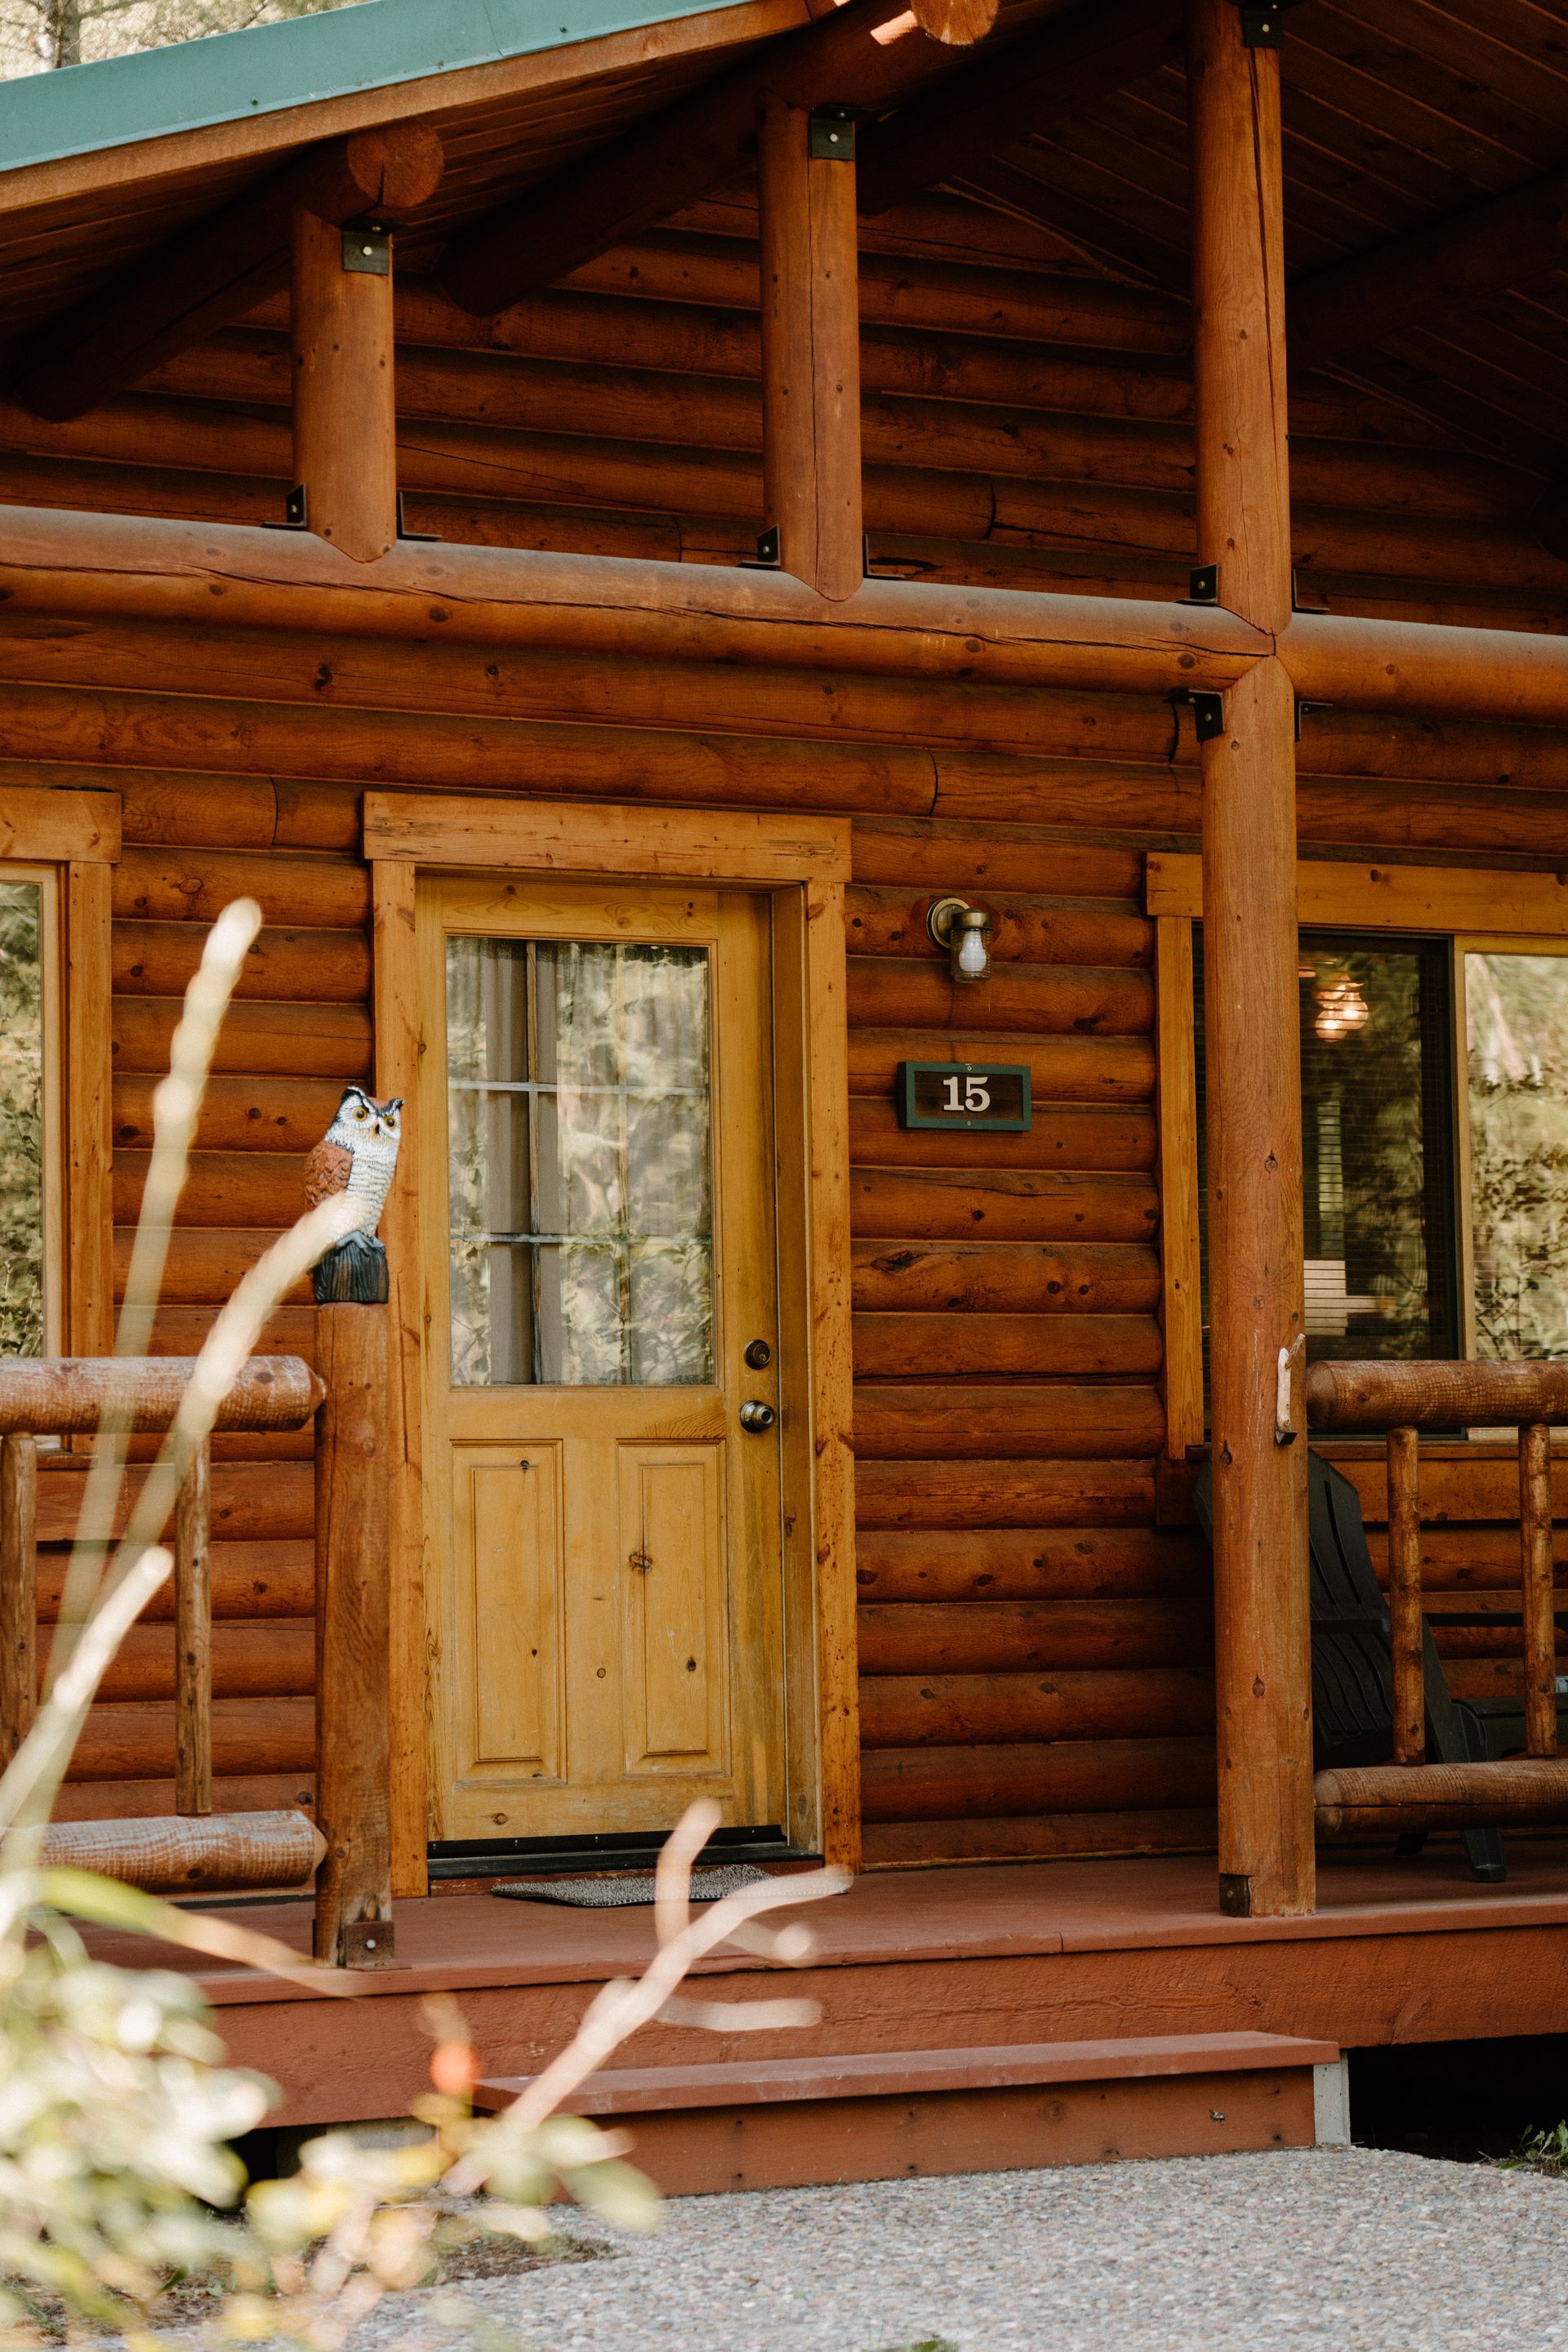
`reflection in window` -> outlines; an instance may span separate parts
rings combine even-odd
[[[1452,1207],[1451,1031],[1447,950],[1437,942],[1303,930],[1300,965],[1306,1318],[1309,1359],[1455,1357],[1460,1353]],[[1195,931],[1199,1097],[1200,1221],[1204,1247],[1205,1347],[1207,1331],[1206,1127],[1203,1087],[1202,932]]]
[[[447,944],[452,1376],[457,1384],[663,1385],[710,1381],[713,1360],[709,1051],[709,962],[703,949],[454,938]]]
[[[1468,1095],[1476,1354],[1493,1360],[1568,1355],[1568,958],[1487,951],[1466,953],[1465,971],[1468,1040]]]
[[[44,1039],[41,885],[33,881],[0,879],[0,1355],[39,1356],[45,1350],[44,1241]]]

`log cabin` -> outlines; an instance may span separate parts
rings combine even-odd
[[[237,1968],[205,1977],[236,2052],[281,2075],[288,2122],[390,2116],[421,2086],[420,1995],[458,1990],[500,2084],[536,2065],[599,1982],[646,1948],[645,1920],[497,1902],[492,1882],[643,1862],[695,1796],[722,1808],[711,1859],[846,1864],[856,1884],[815,1918],[820,2026],[721,2056],[689,2027],[649,2028],[594,2109],[638,2116],[671,2186],[703,2187],[1332,2137],[1342,2051],[1558,2030],[1568,1975],[1568,1803],[1556,1733],[1552,1360],[1568,1354],[1568,8],[1407,0],[844,0],[361,5],[0,88],[0,918],[6,923],[5,1350],[108,1355],[178,1004],[212,919],[243,895],[263,909],[204,1105],[150,1346],[180,1358],[301,1201],[305,1162],[350,1084],[405,1106],[386,1241],[385,1394],[340,1494],[312,1424],[219,1430],[210,1447],[210,1806],[309,1811],[351,1861],[364,2000],[321,2004]],[[1351,1481],[1388,1595],[1399,1794],[1314,1790],[1310,1456]],[[174,1600],[126,1643],[75,1759],[63,1822],[161,1822],[178,1813]],[[5,1543],[47,1629],[82,1484],[69,1444],[41,1458],[34,1546]],[[1517,1736],[1517,1763],[1429,1761],[1421,1705],[1425,1675]],[[305,1286],[265,1341],[336,1378]],[[1507,1826],[1507,1879],[1473,1878],[1457,1832]],[[358,1676],[317,1692],[332,1612]],[[1396,1368],[1382,1402],[1331,1378],[1342,1364]]]

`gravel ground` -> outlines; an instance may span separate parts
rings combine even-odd
[[[1321,2346],[1337,2352],[1529,2352],[1568,2346],[1568,2181],[1374,2150],[1352,2149],[1161,2161],[672,2200],[651,2239],[612,2238],[602,2225],[574,2215],[570,2233],[605,2243],[606,2255],[461,2289],[535,2352],[1273,2352],[1273,2347]],[[449,2333],[413,2297],[384,2309],[354,2339],[354,2351],[427,2345],[449,2352],[476,2341],[468,2329]]]

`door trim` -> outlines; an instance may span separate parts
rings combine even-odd
[[[723,882],[769,893],[773,912],[783,1448],[790,1830],[814,1825],[826,1860],[859,1867],[859,1748],[856,1635],[844,885],[851,869],[848,820],[423,793],[365,793],[363,843],[373,878],[376,1087],[382,1095],[416,1093],[419,1031],[415,910],[419,869],[520,871],[553,878]],[[392,1826],[395,1894],[426,1892],[428,1691],[422,1450],[424,1352],[416,1205],[417,1138],[409,1131],[384,1214],[397,1361],[391,1598]]]

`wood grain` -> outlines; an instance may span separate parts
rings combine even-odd
[[[392,1480],[388,1439],[391,1364],[388,1307],[339,1304],[317,1307],[317,1356],[324,1373],[326,1398],[320,1415],[315,1467],[319,1665],[318,1807],[327,1846],[319,1878],[314,1927],[315,1956],[327,1964],[382,1967],[393,1965],[390,1830],[389,1594]],[[354,1932],[367,1927],[374,1930],[374,1953]]]

